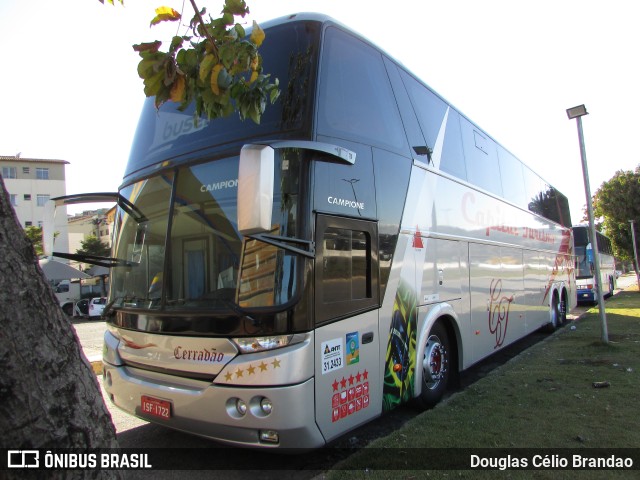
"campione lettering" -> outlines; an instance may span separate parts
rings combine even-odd
[[[238,179],[231,179],[229,180],[221,181],[216,183],[208,184],[201,184],[200,191],[204,193],[208,192],[221,190],[229,188],[237,188],[238,184]]]
[[[334,205],[342,206],[346,207],[360,210],[364,210],[365,206],[364,202],[359,202],[351,200],[329,196],[327,199],[328,203]]]

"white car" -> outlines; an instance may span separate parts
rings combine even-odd
[[[91,318],[100,317],[102,314],[106,304],[106,297],[95,297],[90,300],[89,304],[88,315]]]

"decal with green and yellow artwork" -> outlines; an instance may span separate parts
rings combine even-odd
[[[406,282],[400,280],[394,303],[386,355],[383,391],[383,410],[388,411],[409,400],[414,389],[416,337],[417,321],[416,315],[417,297],[415,291],[409,287]]]

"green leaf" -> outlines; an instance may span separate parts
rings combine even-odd
[[[139,62],[137,69],[139,76],[144,79],[151,76],[154,72],[154,68],[159,62],[154,59],[144,59]]]
[[[184,39],[183,37],[178,36],[174,36],[170,45],[169,51],[172,52],[176,51],[176,50],[182,46]]]
[[[144,92],[147,97],[156,96],[160,91],[163,85],[164,77],[164,71],[161,70],[153,75],[145,78],[144,83],[145,87]]]
[[[223,12],[226,12],[243,17],[250,12],[244,0],[225,0],[225,4]]]
[[[151,42],[138,44],[134,45],[133,46],[134,51],[141,53],[142,52],[157,52],[162,44],[162,42],[160,41],[154,41],[156,42]]]

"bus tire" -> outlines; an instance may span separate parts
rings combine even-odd
[[[422,360],[422,382],[420,395],[415,399],[418,406],[425,409],[434,407],[441,399],[446,391],[450,375],[450,356],[451,352],[449,340],[447,332],[444,326],[441,322],[436,322],[429,333],[424,350],[424,354]]]
[[[550,333],[556,330],[564,321],[565,315],[562,311],[562,309],[559,298],[557,292],[554,292],[551,303],[550,308],[550,322],[546,325],[545,330]]]
[[[609,277],[609,297],[613,296],[615,288],[614,285],[614,281],[613,277]]]

